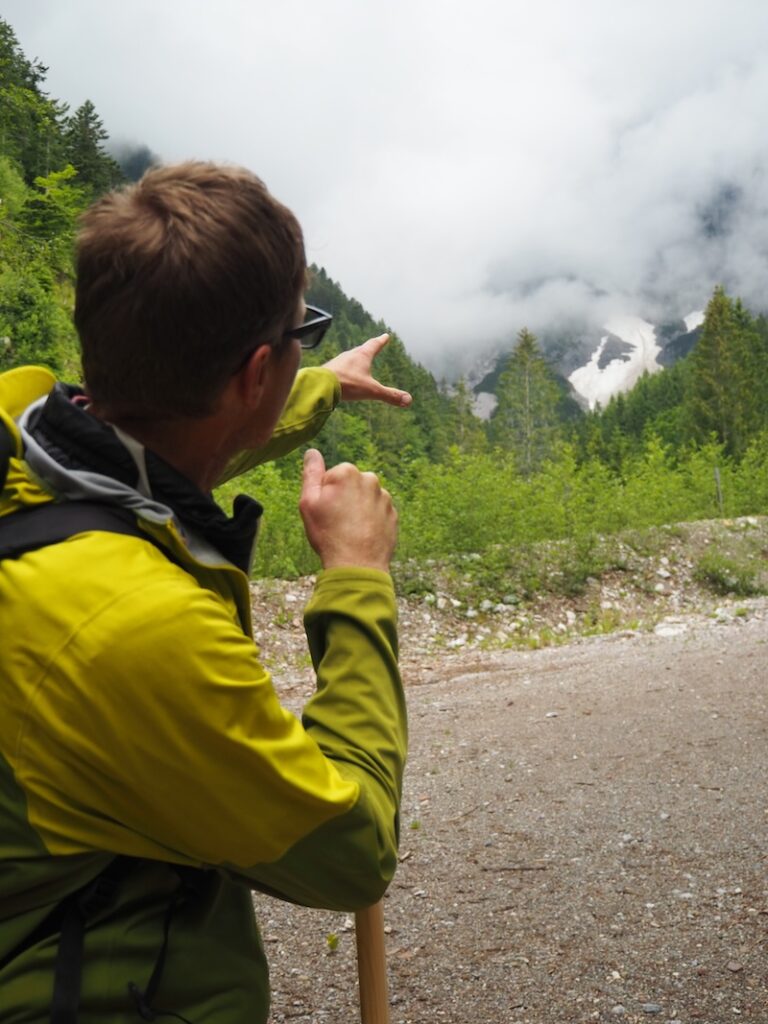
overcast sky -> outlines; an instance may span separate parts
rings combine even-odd
[[[375,4],[362,0],[131,0],[3,0],[0,15],[14,27],[24,52],[48,65],[47,91],[73,107],[91,98],[112,137],[145,143],[166,161],[192,157],[240,162],[257,172],[304,224],[309,255],[372,313],[392,326],[415,356],[435,367],[441,351],[474,351],[514,336],[523,325],[537,330],[581,315],[602,320],[616,312],[681,316],[703,305],[719,280],[754,307],[764,309],[768,245],[768,3],[764,0],[466,0],[390,0]]]

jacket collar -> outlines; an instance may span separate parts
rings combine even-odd
[[[60,466],[69,471],[88,470],[114,479],[135,490],[139,485],[139,469],[134,458],[109,425],[89,414],[77,400],[84,394],[81,389],[57,383],[47,399],[30,419],[27,428],[31,435]],[[144,449],[146,476],[153,499],[169,507],[182,526],[199,534],[228,560],[248,573],[262,506],[244,494],[235,499],[232,517],[228,517],[212,498],[201,491],[168,463],[149,449]]]

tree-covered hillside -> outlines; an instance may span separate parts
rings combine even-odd
[[[92,103],[86,100],[75,112],[43,91],[47,68],[37,60],[30,61],[22,52],[11,26],[0,19],[0,370],[30,361],[42,362],[61,372],[75,373],[78,361],[75,338],[69,313],[72,299],[72,243],[77,216],[95,196],[124,179],[121,170],[104,148],[107,133]]]
[[[334,323],[320,350],[304,361],[324,362],[338,353],[385,332],[390,335],[389,343],[377,360],[376,371],[382,382],[408,390],[414,397],[412,408],[406,411],[377,403],[353,404],[339,409],[326,426],[321,439],[332,461],[354,461],[385,471],[387,475],[395,475],[420,457],[435,462],[444,459],[450,447],[455,444],[464,450],[485,446],[485,439],[482,425],[472,412],[469,394],[460,387],[449,393],[440,389],[431,373],[410,358],[397,334],[381,322],[376,322],[356,300],[348,298],[323,269],[313,268],[307,300],[334,314]]]
[[[670,369],[642,378],[634,390],[580,420],[557,417],[562,393],[532,334],[523,330],[501,376],[497,413],[485,426],[471,415],[466,389],[458,385],[449,400],[420,368],[409,378],[396,338],[389,365],[382,356],[385,378],[414,389],[413,411],[390,410],[391,435],[383,431],[373,408],[351,406],[337,411],[316,442],[330,460],[353,458],[383,474],[401,512],[400,557],[409,562],[425,558],[479,558],[484,568],[471,570],[497,582],[524,564],[534,568],[540,555],[535,545],[555,539],[564,543],[564,562],[553,567],[548,586],[578,589],[598,568],[597,553],[606,534],[691,520],[765,513],[768,508],[768,387],[765,323],[748,315],[739,302],[717,289],[707,309],[699,347]],[[246,479],[233,482],[220,494],[225,503],[240,487],[264,496],[266,507],[259,571],[278,575],[312,572],[317,563],[293,514],[299,499],[300,469],[297,455],[276,466],[261,467]],[[345,346],[383,329],[318,270],[311,297],[334,311]],[[439,442],[432,449],[405,441],[418,425],[437,423]],[[713,567],[724,579],[741,578],[729,564]],[[427,415],[422,422],[416,419],[421,402]],[[721,371],[714,376],[710,367],[716,358]],[[410,575],[408,587],[420,585]],[[395,435],[403,447],[390,444]],[[714,387],[720,404],[710,397]]]

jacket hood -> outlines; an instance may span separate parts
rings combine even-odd
[[[0,397],[7,413],[14,417],[23,446],[25,462],[36,478],[58,499],[75,501],[86,500],[123,506],[153,524],[176,524],[192,556],[206,564],[220,564],[223,558],[248,573],[262,508],[259,503],[241,494],[236,500],[231,518],[207,495],[165,461],[131,437],[87,412],[87,398],[81,389],[55,382],[47,371],[28,368],[31,377],[17,371],[0,376]],[[19,412],[19,397],[33,399]],[[4,380],[13,374],[13,381]]]
[[[102,425],[87,413],[74,407],[63,386],[57,384],[51,394],[32,403],[19,417],[18,424],[27,464],[34,474],[62,499],[95,501],[120,505],[131,509],[153,522],[167,522],[172,514],[170,507],[137,490],[140,469],[110,426]],[[69,429],[63,437],[56,427],[62,422]],[[93,448],[89,453],[89,441]]]

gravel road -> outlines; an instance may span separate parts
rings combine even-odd
[[[606,636],[537,651],[465,652],[436,663],[408,688],[411,723],[411,751],[405,789],[400,869],[385,900],[392,1024],[446,1022],[484,1024],[566,1024],[599,1021],[725,1024],[739,1020],[768,1024],[768,713],[768,601],[741,602],[737,616],[692,616],[667,624],[656,633]],[[257,907],[272,967],[274,1021],[353,1023],[358,1019],[353,922],[344,915],[295,908],[257,895]]]

